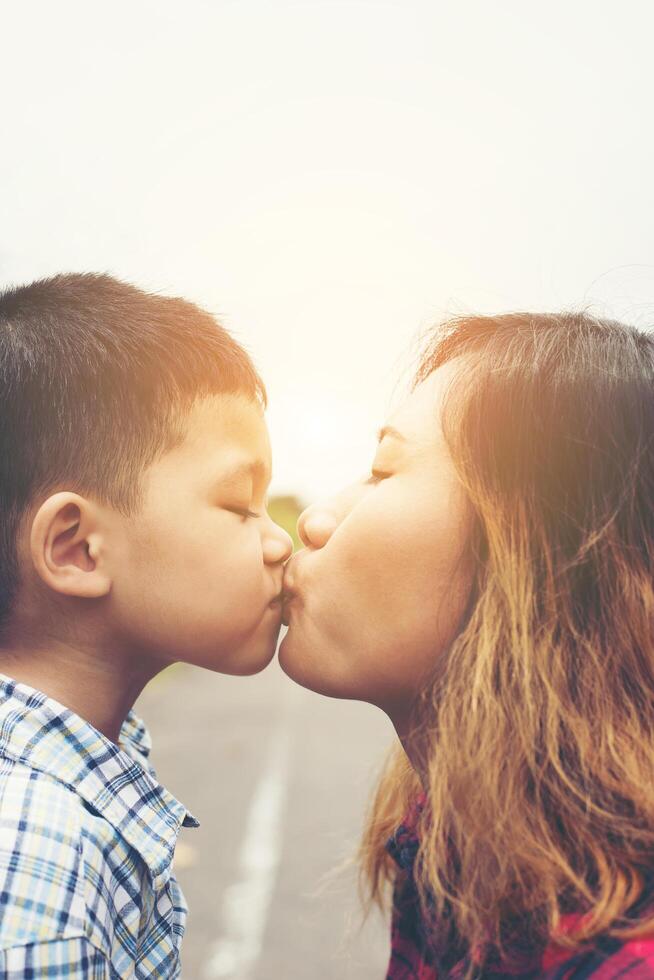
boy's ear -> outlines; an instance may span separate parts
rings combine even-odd
[[[85,598],[100,598],[110,593],[112,583],[103,556],[103,534],[99,523],[100,511],[94,503],[74,492],[59,492],[49,497],[39,508],[32,522],[30,537],[30,548],[33,564],[40,578],[54,591],[60,594]]]

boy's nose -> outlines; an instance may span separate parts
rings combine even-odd
[[[273,533],[267,536],[264,543],[264,555],[267,564],[276,564],[285,563],[290,557],[293,551],[293,542],[290,536],[283,528],[271,521]]]
[[[323,506],[313,505],[306,509],[299,518],[297,527],[299,536],[306,547],[310,547],[316,549],[324,547],[338,525],[338,520],[335,514]]]

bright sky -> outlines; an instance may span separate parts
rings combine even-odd
[[[654,6],[647,0],[492,0],[205,0],[114,0],[108,5],[79,0],[22,0],[1,10],[0,286],[66,270],[108,271],[145,287],[189,297],[213,310],[251,351],[269,389],[276,492],[295,491],[308,500],[367,470],[376,428],[382,423],[410,363],[419,332],[449,312],[588,306],[644,324],[654,324],[654,129],[652,125]]]

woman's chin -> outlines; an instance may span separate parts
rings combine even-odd
[[[303,641],[298,628],[291,625],[287,630],[279,647],[278,660],[281,668],[288,677],[301,686],[318,693],[323,693],[321,681],[325,679],[318,676],[313,663],[312,651]]]
[[[347,689],[347,683],[343,683],[344,679],[328,675],[324,669],[325,665],[333,666],[334,660],[333,655],[320,655],[318,645],[309,643],[302,635],[300,629],[291,624],[284,636],[278,651],[278,660],[281,668],[288,677],[302,687],[324,696],[341,699],[349,699],[355,696]]]

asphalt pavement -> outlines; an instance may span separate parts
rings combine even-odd
[[[362,923],[353,858],[369,794],[393,738],[392,726],[380,711],[362,703],[333,701],[300,689],[284,676],[275,661],[264,673],[250,678],[236,678],[176,665],[150,684],[135,708],[144,717],[153,737],[153,760],[161,781],[201,821],[200,829],[183,829],[176,853],[176,873],[191,909],[182,954],[184,980],[384,980],[388,951],[388,925],[379,914]]]

